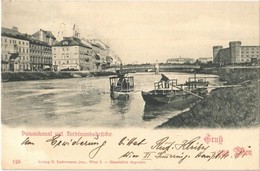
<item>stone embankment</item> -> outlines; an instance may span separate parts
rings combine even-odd
[[[105,76],[117,74],[115,72],[105,71],[90,72],[86,71],[70,71],[52,72],[48,71],[36,72],[32,72],[28,71],[26,72],[2,72],[1,74],[2,78],[2,82],[17,81],[39,80],[54,79],[62,79],[73,78],[84,77],[101,76]]]
[[[192,107],[187,111],[176,116],[170,119],[166,122],[156,128],[231,128],[250,127],[259,126],[260,120],[259,111],[260,103],[259,105],[260,89],[260,82],[259,78],[260,74],[260,68],[240,68],[238,69],[219,69],[218,72],[221,81],[225,81],[229,85],[235,85],[234,87],[218,88],[214,90],[204,99],[200,101]]]

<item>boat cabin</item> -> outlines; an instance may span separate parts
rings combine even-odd
[[[110,83],[110,91],[113,92],[130,92],[134,90],[134,77],[132,76],[125,76],[117,75],[119,76],[115,76],[109,77]]]

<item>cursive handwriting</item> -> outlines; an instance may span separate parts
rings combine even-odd
[[[172,142],[168,142],[169,137],[165,137],[161,139],[157,141],[156,140],[156,144],[151,146],[151,149],[162,150],[164,152],[168,151],[172,146],[175,142],[174,141]]]
[[[190,140],[184,140],[183,142],[179,144],[175,144],[175,149],[178,150],[182,149],[183,150],[192,150],[201,151],[201,150],[205,151],[211,146],[203,146],[205,145],[197,141],[201,138],[200,137],[199,135],[198,137],[196,137]]]
[[[34,143],[30,141],[29,137],[28,137],[20,144],[23,145],[34,145]]]
[[[205,154],[205,152],[200,152],[194,157],[197,158],[207,159],[207,161],[209,161],[213,159],[224,159],[228,157],[229,155],[229,151],[222,150],[218,152],[211,152],[211,154]]]
[[[71,139],[70,141],[60,140],[61,135],[55,135],[50,139],[46,140],[46,142],[50,142],[51,146],[53,146],[53,148],[55,148],[59,146],[61,147],[70,146],[94,146],[96,147],[89,152],[89,157],[92,159],[96,156],[102,147],[105,146],[106,142],[107,141],[102,141],[104,142],[100,144],[99,142],[95,141],[86,141],[82,140],[82,137],[81,137],[76,140]]]
[[[119,145],[125,145],[130,146],[131,145],[138,146],[148,144],[144,141],[147,139],[143,139],[140,141],[137,140],[137,137],[131,138],[132,139],[125,137],[123,137],[118,144]]]
[[[124,158],[137,158],[140,156],[136,154],[132,151],[128,151],[128,152],[124,154],[120,157],[119,158],[119,159]]]

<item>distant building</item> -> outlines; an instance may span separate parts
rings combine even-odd
[[[93,48],[93,50],[95,54],[96,61],[97,67],[98,68],[100,67],[101,68],[106,65],[106,59],[107,55],[106,46],[100,42],[100,41],[96,39],[91,39],[93,40],[89,40]]]
[[[241,46],[241,42],[239,41],[232,41],[234,42],[229,42],[229,47],[227,48],[223,48],[223,46],[213,46],[213,61],[214,63],[225,64],[245,63],[247,62],[248,63],[254,61],[259,61],[260,57],[260,46]]]
[[[28,39],[30,43],[29,50],[30,48],[30,67],[32,71],[40,71],[46,69],[50,70],[52,67],[52,47],[45,42],[38,40],[31,36],[28,36]]]
[[[205,63],[205,64],[209,62],[212,62],[212,57],[206,57],[204,58],[198,58],[197,61],[201,63]]]
[[[195,59],[191,58],[184,58],[178,57],[180,58],[172,58],[167,60],[166,63],[173,64],[192,64],[196,62]]]
[[[33,34],[32,36],[37,39],[41,41],[45,42],[49,45],[51,46],[54,45],[56,39],[54,35],[53,35],[51,31],[47,31],[40,29],[40,30]]]
[[[65,38],[61,41],[55,44],[52,48],[52,52],[53,64],[54,70],[71,69],[70,70],[74,69],[75,70],[91,70],[95,68],[95,64],[93,60],[93,51],[91,46],[85,42],[83,43],[84,42],[80,39],[75,37],[63,37]]]
[[[4,71],[22,71],[31,70],[30,66],[29,49],[29,42],[26,34],[23,34],[19,32],[17,27],[13,27],[12,29],[2,27],[1,36],[1,70]]]

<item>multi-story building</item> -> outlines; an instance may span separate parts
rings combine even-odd
[[[26,34],[23,34],[19,32],[17,27],[13,27],[12,29],[2,27],[1,38],[1,70],[4,71],[23,71],[30,70],[29,46],[29,42]]]
[[[241,42],[239,41],[232,41],[234,42],[229,42],[229,47],[227,48],[223,48],[223,46],[213,46],[213,61],[214,63],[225,64],[245,63],[248,63],[254,61],[259,61],[260,59],[260,46],[241,46]]]
[[[100,69],[102,64],[102,58],[101,53],[102,49],[101,49],[100,45],[99,45],[96,43],[92,41],[90,41],[92,47],[94,59],[96,67],[96,69]]]
[[[40,29],[40,30],[33,34],[32,36],[37,39],[41,41],[45,42],[49,45],[51,46],[54,45],[56,39],[54,35],[53,35],[51,31],[47,31]]]
[[[61,41],[55,44],[52,48],[52,54],[53,64],[54,70],[67,70],[65,69],[72,70],[90,70],[94,68],[95,68],[95,64],[92,59],[93,57],[92,47],[88,44],[83,42],[81,39],[74,37],[63,37],[65,38]]]
[[[28,39],[30,43],[29,49],[30,47],[30,67],[32,71],[40,71],[45,69],[49,69],[49,71],[52,67],[52,47],[45,42],[38,40],[35,38],[31,36],[28,36]]]

